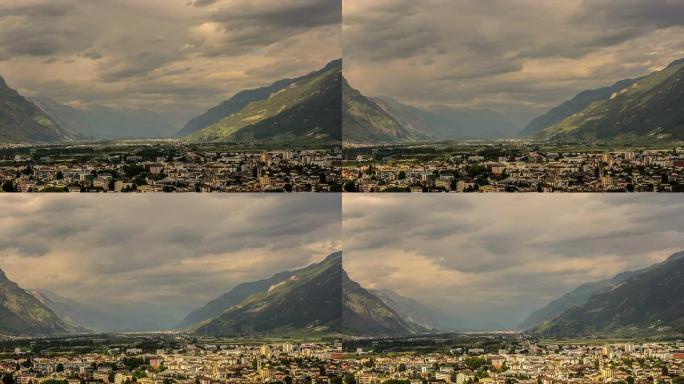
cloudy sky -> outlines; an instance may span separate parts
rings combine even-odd
[[[0,266],[10,279],[27,289],[41,288],[78,301],[99,306],[125,307],[134,316],[156,319],[168,326],[174,325],[191,311],[242,282],[266,278],[277,272],[301,267],[322,259],[330,253],[340,249],[341,201],[339,195],[302,195],[245,195],[65,196],[50,195],[36,196],[4,196],[0,201]]]
[[[343,42],[345,74],[353,85],[370,95],[387,95],[411,104],[424,106],[445,105],[494,109],[522,121],[542,112],[581,91],[607,85],[621,79],[638,76],[663,67],[675,59],[684,57],[684,2],[677,0],[424,0],[343,0]]]
[[[344,265],[351,277],[367,288],[388,288],[408,297],[420,300],[451,315],[454,328],[503,328],[516,326],[532,311],[583,283],[611,277],[617,273],[649,266],[684,248],[684,201],[677,196],[649,195],[502,195],[455,196],[345,195],[343,203],[343,223]]]
[[[243,89],[266,85],[278,79],[307,73],[341,56],[341,13],[340,0],[60,0],[19,0],[0,2],[0,75],[13,87],[28,96],[43,95],[71,105],[104,105],[122,108],[145,108],[172,116],[181,123]]]

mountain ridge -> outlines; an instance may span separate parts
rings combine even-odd
[[[584,304],[571,307],[558,316],[532,329],[531,332],[553,337],[566,337],[608,335],[619,333],[635,334],[656,333],[667,331],[684,334],[684,261],[684,252],[677,252],[663,261],[632,275],[607,291],[593,294]]]

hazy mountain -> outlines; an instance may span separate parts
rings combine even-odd
[[[347,334],[366,336],[411,334],[427,332],[426,328],[403,318],[400,314],[371,292],[363,288],[356,282],[350,279],[344,270],[342,276],[342,301],[343,305],[342,316],[342,331]]]
[[[382,301],[399,315],[403,319],[421,326],[427,329],[441,329],[443,326],[440,321],[441,315],[431,308],[413,299],[402,296],[392,290],[386,289],[374,289],[369,291]]]
[[[319,70],[298,78],[277,82],[269,87],[250,91],[240,94],[216,107],[189,123],[180,134],[191,133],[185,137],[190,140],[226,140],[242,142],[282,142],[289,141],[328,142],[341,140],[341,110],[342,64],[341,60],[334,60]]]
[[[7,278],[4,272],[0,269],[0,334],[37,336],[44,335],[66,334],[78,331],[78,327],[63,320],[54,312],[30,293],[20,287],[15,283]]]
[[[653,333],[663,330],[672,330],[684,334],[684,251],[671,256],[665,261],[633,275],[606,291],[592,294],[584,304],[572,307],[559,316],[536,327],[532,331],[555,337],[568,337],[603,334],[612,334],[618,332],[641,333]]]
[[[439,106],[432,109],[431,112],[450,122],[455,126],[460,127],[460,132],[456,135],[443,138],[466,139],[489,139],[508,138],[517,136],[523,128],[514,122],[515,118],[504,115],[488,109],[459,108]]]
[[[632,276],[645,271],[648,269],[643,269],[636,271],[629,271],[620,273],[609,279],[583,284],[579,286],[572,291],[552,301],[547,305],[532,312],[518,327],[525,330],[533,328],[560,315],[568,309],[585,304],[590,297],[595,294],[608,292]]]
[[[187,328],[191,326],[211,319],[219,315],[227,309],[240,303],[253,294],[266,292],[272,286],[290,278],[294,272],[286,271],[278,273],[267,279],[239,284],[228,292],[211,301],[202,307],[190,313],[183,321],[178,324],[178,328]]]
[[[118,109],[102,106],[91,106],[83,109],[79,109],[81,119],[93,130],[98,138],[103,139],[132,138],[165,138],[172,137],[178,129],[172,122],[161,115],[151,111],[140,109]]]
[[[22,96],[15,90],[9,87],[1,76],[0,79],[0,143],[4,142],[15,143],[56,143],[75,139],[77,135],[62,127],[53,119],[48,116],[41,108]]]
[[[662,70],[654,72],[635,81],[630,85],[612,93],[608,98],[595,101],[582,110],[545,129],[536,136],[557,141],[587,141],[617,139],[642,139],[647,137],[657,139],[684,139],[684,60],[677,60]]]
[[[170,325],[166,319],[168,315],[158,313],[152,308],[141,309],[133,306],[119,306],[115,307],[90,305],[67,298],[50,291],[41,289],[27,291],[67,323],[73,326],[94,331],[138,331],[167,329]]]
[[[519,135],[524,136],[528,136],[536,134],[560,122],[570,116],[583,110],[591,104],[596,101],[608,99],[612,94],[632,85],[640,79],[626,79],[617,82],[610,86],[600,88],[592,90],[586,90],[579,93],[571,99],[564,102],[532,120]]]
[[[352,87],[343,78],[342,97],[342,120],[343,142],[348,143],[374,144],[428,140],[431,136],[419,131],[417,127],[405,126],[389,113],[380,105],[373,100],[363,95],[357,90]]]
[[[432,139],[451,139],[463,137],[463,132],[462,128],[452,121],[440,115],[430,111],[403,104],[389,97],[378,97],[370,99],[374,102],[409,130],[423,135]]]
[[[341,279],[342,275],[341,253],[337,252],[332,254],[322,261],[293,272],[288,278],[271,286],[265,291],[253,293],[236,305],[232,305],[217,317],[193,327],[195,332],[202,335],[226,336],[300,333],[312,333],[319,334],[335,332],[340,329],[342,289]]]
[[[101,106],[90,106],[82,108],[76,108],[62,104],[52,99],[45,97],[37,97],[32,99],[42,110],[62,127],[72,132],[80,138],[89,139],[146,138],[164,138],[171,137],[178,129],[171,120],[159,114],[150,111],[139,109],[117,109]]]
[[[95,130],[84,119],[81,111],[69,106],[61,104],[51,98],[43,97],[38,97],[29,99],[60,126],[74,133],[75,136],[82,139],[94,139],[98,136]]]

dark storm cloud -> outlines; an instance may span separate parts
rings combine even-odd
[[[176,320],[239,283],[267,277],[277,272],[304,266],[340,248],[340,197],[331,195],[325,196],[191,196],[150,197],[145,196],[93,198],[77,196],[8,196],[0,201],[0,231],[3,235],[0,241],[0,267],[22,287],[47,289],[77,300],[99,305],[139,305],[141,310],[152,297],[161,312]]]
[[[159,0],[82,1],[23,0],[0,4],[0,74],[14,87],[27,96],[45,96],[76,106],[93,106],[99,103],[121,108],[142,108],[173,116],[177,125],[182,125],[189,119],[224,100],[240,90],[266,85],[281,78],[299,75],[318,68],[340,55],[341,1],[323,0],[248,1],[219,0],[215,1]],[[278,68],[278,63],[286,63],[286,67]]]
[[[501,321],[490,325],[498,327],[514,327],[532,311],[583,283],[603,279],[623,271],[642,268],[684,249],[684,227],[681,223],[684,205],[676,196],[601,196],[591,195],[555,196],[500,196],[413,198],[408,199],[402,196],[345,196],[343,208],[343,241],[345,253],[344,263],[352,278],[369,287],[393,289],[404,295],[420,299],[454,315],[467,312],[473,315],[453,326],[472,329],[493,316]],[[381,267],[385,273],[375,273]]]
[[[684,2],[663,0],[600,0],[540,1],[536,0],[494,1],[461,0],[457,1],[431,0],[412,2],[404,0],[343,0],[343,47],[345,55],[345,73],[353,85],[359,83],[362,91],[372,95],[385,95],[418,105],[444,105],[481,107],[532,117],[583,90],[608,85],[620,79],[642,75],[662,67],[684,55]]]

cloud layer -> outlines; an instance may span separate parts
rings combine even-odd
[[[180,124],[242,89],[265,85],[277,79],[306,73],[341,55],[341,0],[287,0],[278,2],[237,0],[123,0],[119,1],[91,0],[23,0],[0,4],[0,75],[6,78],[9,84],[28,96],[43,95],[74,105],[103,105],[125,108],[143,108],[172,115]]]
[[[403,295],[419,299],[450,315],[455,328],[495,328],[516,326],[532,311],[583,283],[603,279],[626,270],[641,268],[663,260],[674,252],[684,250],[683,202],[675,196],[559,195],[537,195],[421,196],[375,196],[349,195],[343,201],[343,224],[344,264],[351,277],[367,287],[392,289]]]
[[[47,289],[69,298],[98,306],[124,306],[133,310],[132,316],[156,316],[165,318],[167,323],[159,326],[171,326],[193,309],[197,308],[240,283],[268,277],[274,273],[300,267],[321,259],[341,247],[341,198],[336,195],[292,195],[284,196],[246,195],[100,196],[8,196],[0,200],[0,268],[22,287]]]
[[[489,108],[508,113],[511,119],[523,120],[540,113],[583,90],[608,85],[617,80],[641,75],[663,67],[675,59],[684,57],[684,2],[668,0],[572,0],[566,1],[544,0],[496,0],[492,1],[460,0],[456,1],[436,0],[415,1],[405,0],[343,0],[343,45],[346,75],[354,85],[371,95],[388,95],[413,104],[426,106],[443,105]]]

